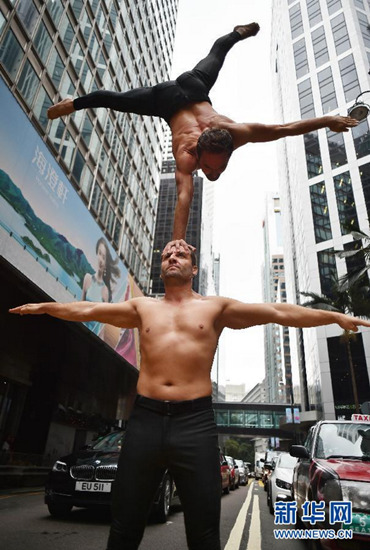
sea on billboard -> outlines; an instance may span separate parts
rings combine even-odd
[[[1,78],[0,79],[0,94],[2,105],[0,112],[0,233],[0,254],[21,269],[24,274],[46,292],[51,298],[65,301],[84,300],[96,302],[120,302],[141,294],[139,289],[98,226],[67,178]],[[84,325],[114,349],[132,365],[138,367],[138,332],[131,329],[123,329],[90,321]]]

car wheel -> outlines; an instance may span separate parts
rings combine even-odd
[[[68,504],[56,503],[51,503],[47,504],[49,512],[52,516],[59,518],[61,518],[65,517],[69,515],[72,509],[72,505]]]
[[[274,515],[274,504],[272,498],[271,493],[272,492],[268,491],[269,498],[268,499],[268,503],[269,511],[271,515]]]
[[[230,486],[230,490],[234,491],[235,489],[235,479],[233,479]]]
[[[223,489],[223,493],[225,494],[229,494],[230,490],[229,484],[228,486],[227,486]]]
[[[169,511],[171,503],[171,482],[170,478],[167,474],[163,480],[160,497],[158,503],[154,512],[154,516],[155,520],[159,523],[164,523],[168,520]]]

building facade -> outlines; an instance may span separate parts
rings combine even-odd
[[[47,108],[66,96],[75,97],[100,89],[124,91],[137,86],[153,85],[170,77],[178,0],[133,1],[99,0],[0,0],[0,128],[2,145],[0,153],[0,243],[1,285],[8,290],[1,295],[3,336],[0,349],[0,442],[11,438],[14,452],[41,463],[76,449],[94,434],[103,432],[125,419],[135,390],[139,364],[137,332],[95,323],[75,325],[50,319],[9,317],[6,309],[22,303],[55,300],[122,301],[148,291],[161,161],[161,140],[165,123],[158,119],[102,109],[79,111],[68,117],[51,121],[47,117]]]
[[[333,254],[334,250],[348,250],[357,245],[350,230],[357,227],[369,234],[370,186],[370,146],[369,123],[368,118],[347,133],[336,133],[324,128],[296,138],[287,138],[278,142],[280,187],[284,225],[284,254],[288,301],[303,303],[302,291],[330,295],[335,281],[347,272],[350,265]],[[370,89],[369,69],[370,61],[370,4],[368,0],[273,0],[271,55],[275,108],[281,122],[338,114],[345,115],[359,94]],[[302,403],[303,419],[350,417],[354,409],[354,399],[351,385],[347,355],[340,341],[341,329],[334,325],[315,329],[291,330],[291,347],[295,401]],[[362,328],[355,342],[351,343],[360,402],[369,399],[370,332]]]
[[[286,290],[282,234],[281,213],[280,196],[275,193],[266,198],[266,212],[263,224],[264,242],[263,289],[263,300],[267,303],[286,303]],[[289,328],[271,323],[264,326],[265,346],[265,379],[267,403],[287,403],[292,402],[292,385],[289,334]]]

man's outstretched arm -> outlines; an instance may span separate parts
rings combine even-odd
[[[336,323],[345,330],[357,331],[359,326],[363,326],[370,327],[370,322],[348,315],[337,312],[323,310],[313,309],[291,304],[270,303],[264,304],[248,304],[235,300],[225,299],[224,307],[220,317],[221,328],[226,327],[234,329],[238,329],[247,328],[251,326],[272,323],[294,327],[314,327],[332,324]]]
[[[256,123],[227,123],[225,122],[221,125],[231,133],[234,143],[235,149],[249,142],[265,142],[274,141],[284,137],[301,135],[326,127],[335,132],[347,132],[349,129],[358,125],[358,121],[350,117],[336,116],[328,116],[330,115],[311,119],[302,120],[285,124],[278,124],[268,125]]]
[[[84,301],[65,303],[51,302],[31,304],[26,304],[10,309],[9,313],[22,315],[26,315],[30,314],[35,315],[46,314],[60,319],[79,322],[96,321],[109,324],[123,328],[134,328],[139,327],[140,320],[137,308],[137,301],[141,298],[119,303],[98,303]]]
[[[185,240],[187,227],[189,216],[191,203],[193,198],[193,178],[191,173],[185,173],[177,169],[175,174],[177,190],[177,201],[175,209],[173,229],[172,240]]]

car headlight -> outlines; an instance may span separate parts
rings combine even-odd
[[[341,485],[343,494],[343,500],[352,502],[352,509],[355,510],[367,512],[370,508],[370,485],[368,482],[348,481],[341,481]]]
[[[329,479],[325,484],[323,488],[323,494],[325,502],[327,503],[331,501],[341,501],[342,499],[342,493],[341,486],[340,482],[336,479]]]
[[[277,478],[275,482],[277,487],[288,490],[290,491],[292,487],[292,484],[282,480],[278,479]]]
[[[61,472],[66,473],[68,472],[68,468],[67,464],[58,460],[54,463],[52,470],[54,472]]]

